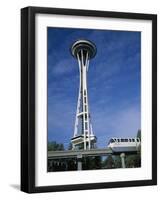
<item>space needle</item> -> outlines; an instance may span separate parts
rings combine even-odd
[[[72,45],[71,49],[71,53],[73,57],[77,59],[79,67],[80,82],[79,83],[79,90],[77,106],[75,121],[74,132],[72,139],[71,137],[72,149],[75,150],[83,149],[85,150],[90,149],[88,150],[95,148],[97,139],[92,130],[91,117],[89,110],[88,96],[87,87],[87,74],[89,67],[89,62],[96,54],[96,48],[95,44],[88,40],[84,40],[80,39],[82,40],[78,40]]]

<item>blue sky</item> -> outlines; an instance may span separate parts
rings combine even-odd
[[[92,122],[93,130],[98,139],[97,146],[100,148],[106,147],[108,140],[112,137],[135,137],[138,129],[141,127],[141,113],[140,109],[141,93],[141,66],[140,61],[141,41],[141,33],[139,32],[118,31],[106,30],[84,29],[58,28],[50,27],[48,29],[48,50],[47,54],[48,58],[48,141],[56,141],[64,144],[65,148],[67,148],[73,135],[79,84],[79,73],[77,60],[72,57],[70,52],[70,48],[74,41],[78,39],[84,39],[91,40],[97,46],[97,54],[90,62],[88,74],[88,78],[89,104]]]

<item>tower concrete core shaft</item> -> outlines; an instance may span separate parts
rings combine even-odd
[[[73,137],[71,140],[72,145],[72,149],[90,149],[95,148],[97,138],[95,137],[92,128],[91,120],[91,116],[89,112],[88,96],[87,89],[87,74],[89,66],[89,60],[93,58],[95,56],[96,52],[96,47],[91,41],[85,40],[78,40],[72,45],[71,50],[72,55],[78,60],[80,78],[79,91],[77,107],[75,122],[74,133]]]

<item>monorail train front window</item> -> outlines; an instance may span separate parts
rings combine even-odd
[[[139,140],[141,139],[137,138],[137,142],[141,141]]]
[[[110,143],[114,143],[115,141],[116,140],[112,139],[111,138]]]
[[[108,143],[108,146],[111,142],[112,143],[116,142],[112,139],[110,139]]]

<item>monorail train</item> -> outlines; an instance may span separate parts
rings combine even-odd
[[[108,144],[108,148],[111,148],[114,153],[125,152],[135,152],[139,150],[141,145],[141,140],[138,138],[111,138]]]

